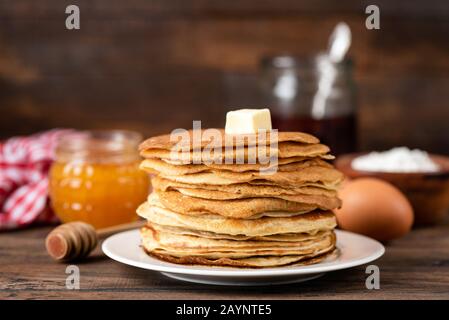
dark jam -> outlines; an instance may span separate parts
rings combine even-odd
[[[329,146],[333,155],[339,155],[356,151],[357,144],[356,137],[356,118],[354,114],[340,116],[336,117],[317,120],[312,118],[309,116],[293,116],[283,117],[273,114],[272,117],[273,128],[277,129],[280,131],[299,131],[309,133],[319,138],[321,142]]]

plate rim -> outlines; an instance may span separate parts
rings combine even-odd
[[[113,260],[117,261],[124,264],[143,269],[161,272],[190,275],[214,276],[223,277],[252,277],[275,276],[301,275],[334,271],[346,269],[365,264],[379,259],[385,252],[385,248],[379,241],[363,235],[343,230],[336,229],[337,243],[339,234],[351,237],[355,237],[372,243],[378,247],[375,252],[365,257],[335,264],[323,262],[315,264],[303,266],[282,267],[255,269],[247,269],[227,267],[220,267],[181,265],[159,260],[153,257],[149,256],[148,257],[166,265],[159,265],[127,259],[109,250],[108,245],[115,237],[119,237],[129,233],[136,233],[140,229],[134,229],[115,234],[110,236],[104,240],[101,247],[104,254]]]

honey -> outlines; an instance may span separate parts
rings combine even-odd
[[[139,204],[146,200],[149,189],[149,178],[147,174],[138,169],[140,160],[138,155],[137,146],[140,140],[138,135],[124,131],[96,131],[73,136],[64,137],[60,142],[56,152],[56,159],[50,171],[50,195],[52,208],[63,223],[80,220],[88,223],[97,228],[101,228],[137,220],[136,210]]]

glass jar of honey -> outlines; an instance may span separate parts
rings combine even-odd
[[[139,169],[140,158],[138,152],[138,145],[142,138],[137,132],[113,130],[111,131],[89,131],[66,135],[61,138],[56,149],[56,158],[50,170],[50,198],[53,209],[62,222],[68,222],[78,220],[86,222],[97,228],[101,228],[129,222],[137,219],[136,209],[147,197],[149,190],[149,176]]]

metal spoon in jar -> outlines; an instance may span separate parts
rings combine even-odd
[[[319,77],[318,82],[318,88],[313,100],[311,114],[314,119],[321,119],[325,116],[326,108],[326,103],[331,93],[337,75],[337,71],[335,65],[339,63],[343,60],[347,53],[351,44],[351,31],[348,25],[340,21],[334,29],[329,39],[329,43],[327,53],[319,55],[317,63]]]

